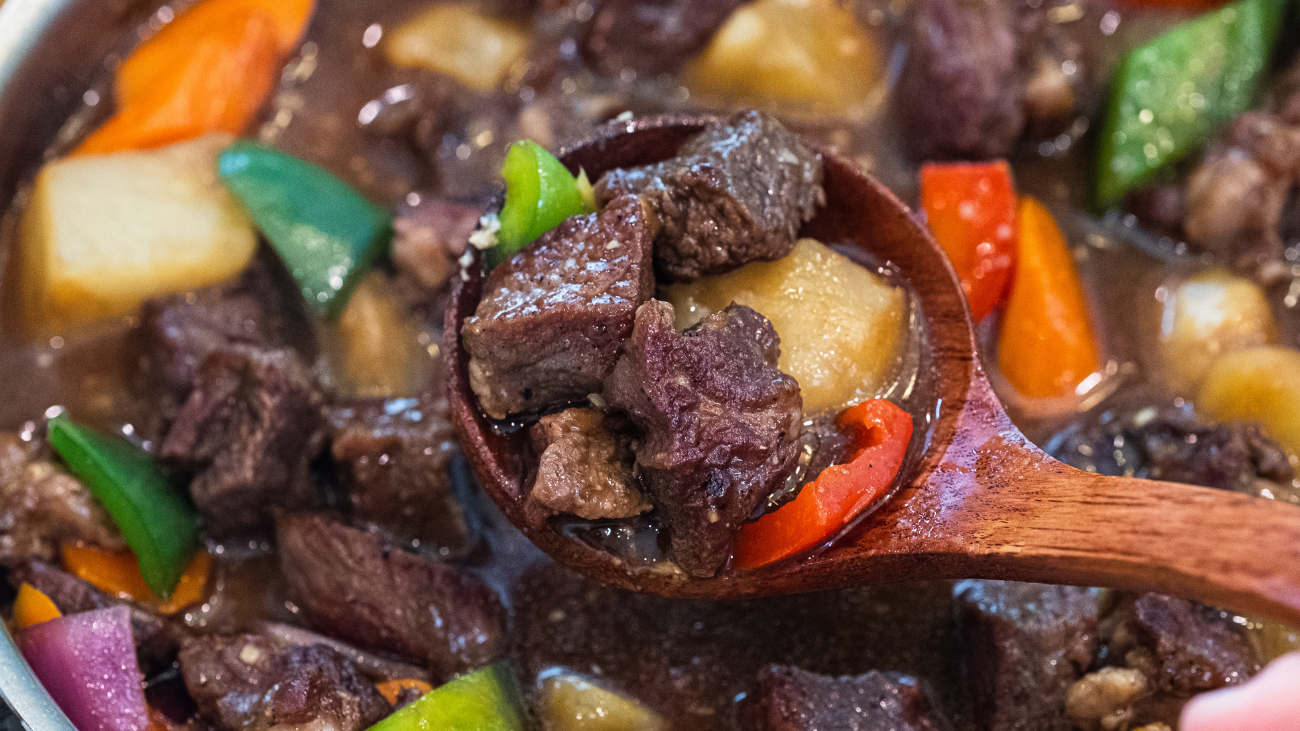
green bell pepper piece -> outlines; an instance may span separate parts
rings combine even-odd
[[[342,180],[320,167],[264,145],[241,140],[228,147],[219,157],[219,173],[227,188],[239,198],[294,277],[307,302],[320,314],[333,320],[340,313],[350,293],[373,263],[386,252],[394,233],[391,213],[365,199]]]
[[[500,227],[496,246],[488,250],[487,260],[490,267],[504,261],[571,216],[594,212],[595,206],[594,195],[583,171],[576,179],[561,162],[535,142],[525,140],[514,143],[508,151],[502,167],[502,175],[506,183],[505,203],[499,216]]]
[[[514,673],[506,662],[499,662],[491,666],[460,676],[433,690],[371,727],[368,731],[521,731],[524,727],[520,705],[521,691]]]
[[[198,545],[199,520],[192,505],[172,484],[150,455],[124,439],[107,436],[73,423],[63,414],[48,421],[48,437],[51,445],[70,470],[104,506],[120,530],[127,544],[137,557],[141,574],[152,591],[161,598],[168,598],[178,583]]]
[[[1160,170],[1202,146],[1213,132],[1236,116],[1251,108],[1281,29],[1288,0],[1241,0],[1182,24],[1129,53],[1122,62],[1113,81],[1109,105],[1102,130],[1096,181],[1096,203],[1103,207],[1116,203],[1123,194],[1152,180]]]

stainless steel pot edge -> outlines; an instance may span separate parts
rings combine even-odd
[[[30,731],[77,731],[73,725],[55,703],[23,658],[6,626],[0,644],[0,694]],[[0,99],[4,99],[10,85],[22,64],[57,17],[73,3],[66,0],[8,0],[0,6]]]

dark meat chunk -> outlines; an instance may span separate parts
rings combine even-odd
[[[592,18],[583,28],[581,42],[582,58],[602,75],[618,78],[626,68],[644,77],[674,72],[703,49],[732,12],[748,0],[715,0],[705,3],[688,0],[599,0]]]
[[[471,357],[469,368],[470,382],[485,411],[495,419],[526,412],[540,412],[558,405],[581,401],[600,390],[632,328],[637,307],[653,295],[652,244],[656,230],[655,219],[633,195],[612,202],[600,213],[570,218],[490,273],[474,316],[466,319],[462,338]]]
[[[187,639],[180,653],[180,664],[187,689],[204,717],[222,731],[260,731],[284,724],[308,724],[331,731],[359,731],[377,722],[394,710],[375,688],[374,678],[367,678],[342,654],[326,645],[290,646],[262,635],[248,634],[230,637],[213,636]]]
[[[145,610],[131,602],[107,594],[86,581],[65,572],[43,561],[32,559],[12,568],[9,574],[9,581],[16,589],[23,583],[29,584],[49,597],[63,614],[89,611],[119,605],[131,608],[131,624],[137,651],[147,670],[170,663],[186,631],[176,623]]]
[[[1253,646],[1241,627],[1235,624],[1227,613],[1192,601],[1158,594],[1145,594],[1120,603],[1105,620],[1103,627],[1109,656],[1122,659],[1126,666],[1143,671],[1154,691],[1186,698],[1194,694],[1244,682],[1259,671],[1260,663]]]
[[[1109,475],[1125,475],[1233,490],[1256,495],[1266,488],[1276,496],[1287,492],[1293,469],[1284,450],[1253,424],[1230,423],[1211,425],[1195,420],[1188,407],[1174,408],[1106,411],[1102,418],[1091,423],[1073,426],[1049,442],[1048,451],[1059,459],[1078,468]]]
[[[438,289],[455,271],[455,260],[464,253],[469,238],[477,225],[482,207],[428,197],[398,217],[394,222],[395,236],[392,245],[391,259],[399,274],[426,290]]]
[[[930,717],[925,699],[911,678],[873,671],[857,676],[830,677],[788,666],[772,665],[760,672],[758,690],[746,697],[740,706],[740,728],[744,731],[938,731]]]
[[[537,478],[528,497],[556,513],[570,513],[586,519],[625,518],[641,514],[652,506],[641,492],[635,474],[629,434],[612,424],[616,419],[594,409],[569,409],[561,413],[543,417],[532,429],[531,434],[535,450],[540,455]]]
[[[53,561],[63,542],[84,541],[106,549],[125,548],[120,533],[105,510],[84,485],[42,456],[40,449],[12,434],[0,433],[0,564],[8,566],[32,557]]]
[[[712,125],[681,148],[677,157],[649,167],[611,170],[596,185],[597,196],[603,200],[638,192],[657,213],[663,226],[655,245],[656,271],[673,281],[690,281],[706,275],[725,273],[752,261],[771,261],[785,257],[793,248],[800,228],[824,202],[822,159],[772,116],[754,110]]]
[[[1027,123],[1024,105],[1025,82],[1020,60],[1021,48],[1016,26],[1017,16],[1012,4],[995,0],[920,0],[915,6],[908,53],[894,96],[905,143],[918,159],[947,158],[981,159],[1007,156]]]
[[[989,581],[960,582],[954,590],[959,635],[963,638],[960,659],[978,721],[989,731],[1070,731],[1073,727],[1065,715],[1066,694],[1071,685],[1081,678],[1090,665],[1098,645],[1098,601],[1095,591],[1072,587]]]
[[[190,485],[191,495],[203,515],[208,530],[215,536],[228,536],[264,530],[270,526],[272,508],[301,508],[314,502],[308,464],[320,453],[324,441],[325,423],[321,397],[297,357],[288,351],[217,351],[206,358],[198,371],[194,388],[178,414],[161,447],[161,456],[175,465],[197,473]]]
[[[746,306],[732,305],[681,334],[675,330],[673,305],[654,299],[638,309],[635,328],[625,351],[604,387],[609,405],[625,410],[646,436],[636,449],[637,461],[647,478],[651,494],[665,510],[672,528],[670,558],[692,576],[712,576],[728,559],[736,530],[791,473],[798,458],[803,406],[797,381],[777,368],[780,340],[768,320]]]
[[[282,570],[308,624],[322,632],[377,652],[391,653],[422,663],[439,679],[488,664],[503,649],[504,611],[494,591],[449,565],[389,547],[379,535],[356,530],[317,515],[282,516],[276,523]]]
[[[341,479],[348,490],[353,515],[363,521],[426,544],[458,552],[467,551],[471,538],[464,510],[454,494],[450,466],[457,449],[448,415],[445,396],[425,396],[415,399],[361,399],[344,402],[330,409],[332,440],[331,453]]]
[[[1156,233],[1175,239],[1182,239],[1182,225],[1187,209],[1187,198],[1185,189],[1178,185],[1151,185],[1129,193],[1125,199],[1125,211],[1134,215],[1143,226]]]

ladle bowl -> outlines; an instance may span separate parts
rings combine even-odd
[[[908,469],[896,494],[825,551],[754,570],[698,580],[670,572],[631,571],[611,554],[559,533],[525,499],[534,477],[524,434],[501,435],[492,429],[468,383],[468,355],[460,344],[460,328],[480,300],[482,278],[477,263],[467,268],[453,295],[446,322],[450,407],[465,452],[484,488],[511,521],[556,561],[598,580],[638,591],[683,598],[736,599],[908,580],[979,578],[1162,591],[1300,625],[1300,508],[1238,493],[1134,478],[1107,477],[1074,469],[1047,456],[1016,429],[992,390],[978,358],[972,320],[955,273],[938,244],[905,204],[851,161],[824,150],[827,203],[800,233],[827,243],[857,246],[896,267],[919,297],[929,338],[929,372],[936,405],[923,453]],[[585,169],[593,181],[609,169],[665,160],[711,120],[705,116],[614,122],[560,157],[571,170]]]

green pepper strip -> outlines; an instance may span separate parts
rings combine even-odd
[[[520,705],[521,693],[517,678],[507,662],[499,662],[491,666],[458,677],[424,695],[371,727],[369,731],[519,731],[524,728]]]
[[[141,574],[152,591],[161,598],[168,598],[178,583],[198,545],[198,519],[191,504],[170,482],[149,454],[123,439],[107,436],[73,423],[63,414],[48,421],[49,442],[74,475],[79,478],[105,507],[138,560]]]
[[[394,233],[391,213],[367,200],[340,179],[320,167],[264,145],[240,140],[225,150],[219,158],[219,172],[225,185],[238,197],[290,271],[309,304],[320,314],[333,320],[340,313],[350,293],[373,263],[386,253]]]
[[[499,216],[500,225],[496,246],[488,250],[487,259],[490,268],[506,260],[569,217],[595,211],[595,203],[590,184],[583,171],[576,179],[561,162],[535,142],[526,140],[514,143],[507,154],[501,171],[506,183],[505,203]]]
[[[1288,0],[1241,0],[1182,24],[1126,55],[1113,81],[1109,106],[1101,134],[1096,183],[1096,202],[1101,208],[1116,203],[1124,194],[1152,180],[1159,171],[1199,148],[1210,134],[1252,105],[1278,39]]]

